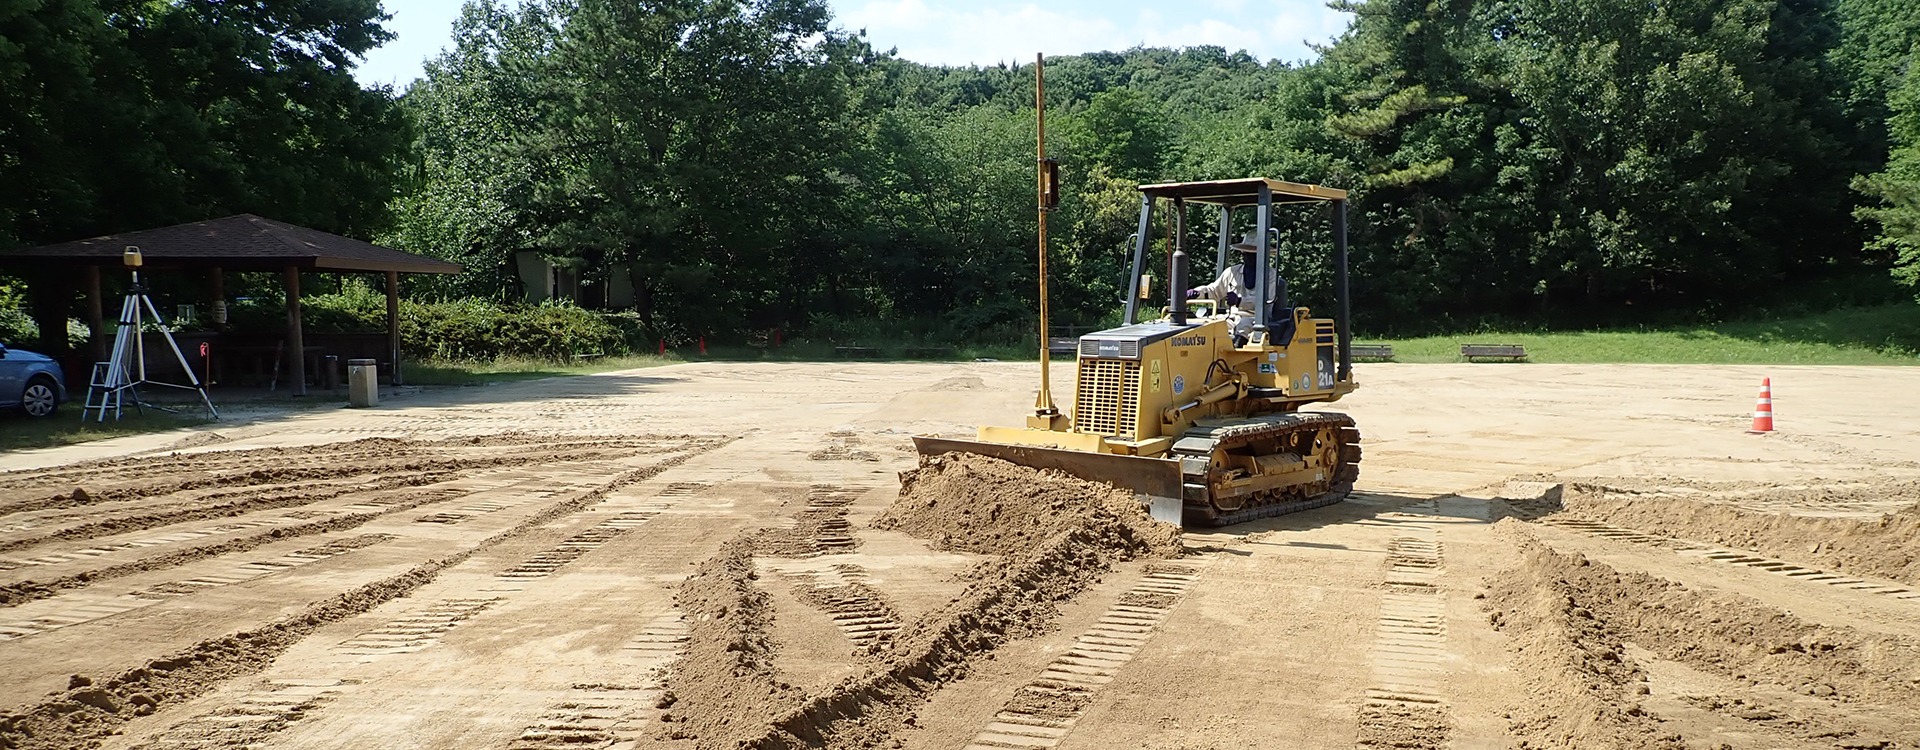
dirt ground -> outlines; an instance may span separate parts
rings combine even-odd
[[[1920,368],[1476,365],[1359,365],[1360,391],[1331,408],[1356,417],[1367,453],[1355,495],[1334,506],[1224,529],[1168,534],[1108,492],[1056,474],[1025,484],[989,460],[950,459],[918,469],[910,434],[970,435],[974,424],[1017,424],[1033,397],[1033,364],[699,364],[411,395],[370,410],[328,409],[0,457],[0,748],[1017,748],[1199,750],[1259,748],[1920,748]],[[1745,434],[1761,377],[1772,377],[1779,432]],[[1070,393],[1071,366],[1060,366],[1056,393]]]

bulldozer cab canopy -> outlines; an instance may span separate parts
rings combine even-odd
[[[1309,184],[1295,183],[1263,178],[1245,178],[1229,180],[1141,185],[1139,191],[1155,198],[1178,198],[1191,203],[1202,203],[1232,207],[1258,204],[1259,186],[1266,185],[1274,203],[1297,203],[1340,200],[1348,198],[1345,190]]]

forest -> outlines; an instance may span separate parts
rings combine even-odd
[[[531,250],[595,283],[623,274],[634,290],[633,316],[655,337],[740,339],[775,328],[821,333],[886,327],[925,341],[1013,337],[1032,326],[1035,292],[1033,64],[937,68],[905,60],[836,22],[823,0],[471,0],[423,78],[398,91],[355,83],[354,64],[389,37],[378,0],[13,0],[0,3],[0,250],[250,211],[465,264],[459,277],[413,280],[410,294],[428,299],[521,299],[513,256]],[[1142,48],[1047,58],[1048,141],[1067,189],[1049,224],[1055,323],[1092,326],[1113,320],[1141,183],[1262,176],[1350,190],[1356,324],[1364,334],[1422,334],[1495,325],[1565,328],[1693,321],[1887,303],[1920,293],[1920,0],[1335,0],[1352,25],[1308,63],[1264,61],[1218,47]],[[1328,305],[1326,216],[1299,208],[1283,222],[1282,267],[1302,304]],[[1211,247],[1212,217],[1194,214],[1198,245]]]

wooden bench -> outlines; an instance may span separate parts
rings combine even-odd
[[[955,355],[955,350],[951,347],[910,347],[903,350],[904,357],[919,359],[952,359]]]
[[[1352,343],[1349,350],[1351,358],[1355,360],[1377,361],[1382,362],[1392,361],[1395,356],[1391,344],[1376,344]]]
[[[880,349],[871,347],[839,346],[834,349],[836,356],[843,358],[881,358]]]
[[[1492,359],[1518,362],[1527,360],[1528,355],[1523,346],[1516,344],[1462,344],[1460,348],[1460,355],[1470,362]]]

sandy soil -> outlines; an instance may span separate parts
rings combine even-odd
[[[1920,398],[1920,369],[1494,365],[1360,365],[1361,390],[1341,404],[1366,434],[1367,462],[1353,498],[1331,507],[1220,530],[1171,535],[1101,488],[972,459],[917,465],[911,434],[969,435],[975,424],[1019,424],[1037,367],[1017,364],[707,364],[407,395],[372,410],[317,409],[277,418],[0,457],[0,748],[1089,748],[1920,748]],[[1773,378],[1778,433],[1744,433],[1760,377]],[[1056,369],[1056,394],[1070,393],[1071,367]]]

